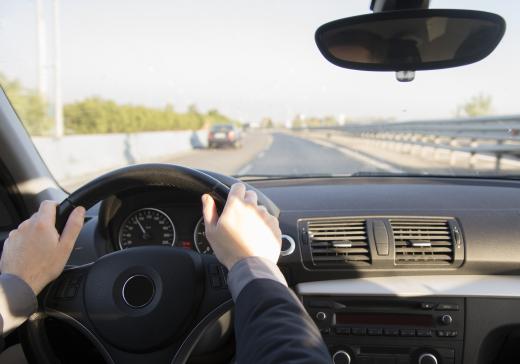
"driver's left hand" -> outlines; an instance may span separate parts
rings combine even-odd
[[[29,219],[21,223],[18,228],[10,232],[8,239],[4,243],[3,251],[0,261],[0,272],[7,274],[13,274],[24,280],[31,288],[36,295],[40,293],[47,284],[58,277],[63,270],[84,222],[85,211],[84,207],[77,207],[71,214],[60,237],[55,227],[57,203],[52,201],[43,201],[38,211]]]

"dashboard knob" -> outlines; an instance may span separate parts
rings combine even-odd
[[[444,325],[448,325],[452,324],[453,320],[453,319],[450,315],[446,314],[442,316],[441,315],[440,322]]]
[[[421,355],[420,355],[418,359],[418,364],[438,364],[438,361],[435,355],[430,353],[425,353]]]
[[[324,321],[327,317],[327,314],[325,312],[319,311],[321,312],[317,312],[315,318],[316,316],[316,319],[320,321]]]
[[[351,358],[349,354],[345,351],[341,350],[334,352],[332,359],[334,364],[351,364]]]

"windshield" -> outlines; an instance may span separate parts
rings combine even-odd
[[[369,13],[369,0],[291,1],[268,0],[259,2],[227,1],[103,1],[3,0],[0,5],[0,83],[54,176],[64,188],[72,190],[98,175],[124,165],[148,162],[172,163],[234,175],[256,177],[396,174],[475,175],[520,175],[520,108],[518,103],[520,2],[514,1],[431,1],[431,8],[464,8],[494,12],[505,18],[508,30],[496,50],[483,61],[459,68],[417,72],[413,82],[397,82],[395,73],[354,71],[339,68],[325,61],[315,45],[314,32],[321,25],[335,19]]]

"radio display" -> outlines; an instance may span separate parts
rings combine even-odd
[[[355,325],[368,325],[391,326],[409,326],[432,327],[434,323],[431,315],[400,314],[360,313],[336,313],[336,324]]]

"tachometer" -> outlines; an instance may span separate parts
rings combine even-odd
[[[144,208],[134,212],[127,217],[121,226],[119,233],[119,245],[121,249],[137,246],[150,245],[173,245],[175,241],[175,237],[176,233],[174,225],[168,215],[159,209],[151,208]]]
[[[194,244],[196,249],[199,253],[206,254],[212,254],[213,252],[211,247],[206,237],[205,232],[204,220],[202,217],[197,223],[195,228],[194,235]]]

